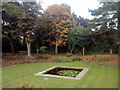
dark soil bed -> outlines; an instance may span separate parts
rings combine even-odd
[[[43,55],[38,56],[35,54],[32,55],[32,58],[28,58],[27,55],[23,55],[15,54],[14,55],[10,53],[3,53],[2,56],[2,66],[6,66],[18,64],[34,63],[45,62],[51,62],[53,57],[57,56],[55,55],[49,55],[41,56]],[[120,65],[118,62],[118,60],[120,56],[116,54],[108,54],[106,55],[84,55],[86,56],[77,55],[78,57],[82,57],[82,61],[93,63],[107,65],[117,66]],[[95,62],[94,59],[97,58],[102,58],[109,59],[109,61],[103,62]]]

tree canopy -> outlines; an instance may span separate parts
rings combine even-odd
[[[43,11],[41,4],[42,3],[32,2],[3,2],[0,4],[2,7],[2,31],[3,37],[2,35],[3,40],[3,44],[10,48],[12,53],[17,52],[21,50],[27,50],[28,52],[28,56],[31,56],[31,52],[35,52],[39,53],[39,48],[42,47],[46,47],[50,50],[53,49],[55,54],[57,54],[61,53],[61,48],[65,49],[64,52],[76,53],[86,55],[84,54],[101,53],[118,53],[118,45],[120,45],[117,32],[118,33],[120,33],[118,29],[119,26],[118,21],[119,15],[118,3],[114,2],[111,2],[101,3],[99,8],[98,9],[90,10],[89,11],[95,18],[91,20],[86,19],[81,16],[77,16],[74,12],[71,12],[71,8],[70,5],[64,3],[62,4],[56,4],[50,5],[47,9]],[[4,51],[7,51],[6,48],[3,48]],[[20,47],[16,50],[17,45],[18,46]]]

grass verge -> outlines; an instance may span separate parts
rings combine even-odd
[[[26,64],[16,65],[5,67],[3,69],[2,78],[2,82],[3,88],[12,88],[12,87],[17,84],[15,83],[22,84],[32,85],[36,88],[42,87],[43,88],[118,88],[118,68],[116,67],[100,65],[90,63],[86,62],[78,61],[80,62],[76,62],[60,63],[40,63]],[[35,76],[34,74],[38,73],[39,72],[47,69],[52,67],[55,66],[62,66],[81,67],[85,67],[89,68],[89,70],[81,80],[77,80],[65,79],[61,78],[49,77]],[[44,79],[47,78],[49,79]]]

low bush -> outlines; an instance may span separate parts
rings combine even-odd
[[[47,53],[47,47],[46,46],[41,46],[43,47],[40,47],[39,51],[41,52],[39,53],[45,54],[43,53]]]
[[[69,62],[74,61],[70,58],[65,58],[61,61],[65,62]]]
[[[59,74],[61,76],[63,76],[73,77],[77,76],[79,73],[79,71],[73,70],[61,70],[56,73]]]
[[[74,55],[71,53],[67,53],[66,52],[65,56],[69,57]]]
[[[18,51],[20,52],[16,54],[20,55],[25,55],[29,52],[25,51]]]
[[[37,58],[48,59],[49,56],[47,55],[39,54],[38,53]]]
[[[67,58],[58,56],[59,57],[55,57],[53,58],[53,62],[71,62],[73,60],[71,58]]]
[[[73,61],[77,60],[78,61],[82,60],[82,57],[73,57],[72,59]]]
[[[105,62],[111,60],[107,58],[96,58],[94,59],[93,60],[93,61],[98,62]]]
[[[57,57],[53,57],[53,62],[62,62],[62,60],[63,58],[59,56]]]
[[[54,57],[53,60],[53,62],[67,62],[78,61],[82,60],[82,57],[73,57],[67,58],[69,57],[63,57],[57,56],[59,57]]]

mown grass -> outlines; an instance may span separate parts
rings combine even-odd
[[[60,63],[39,63],[27,64],[17,65],[5,67],[3,69],[2,77],[3,76],[2,80],[3,88],[10,88],[15,86],[13,85],[19,84],[23,84],[32,85],[36,88],[70,88],[118,88],[118,68],[116,67],[100,65],[89,63],[80,61],[78,62]],[[38,73],[39,72],[47,69],[54,66],[63,66],[80,67],[85,67],[89,68],[89,70],[84,77],[80,80],[65,79],[61,78],[49,77],[35,76],[34,74]],[[44,79],[47,78],[49,79]]]

